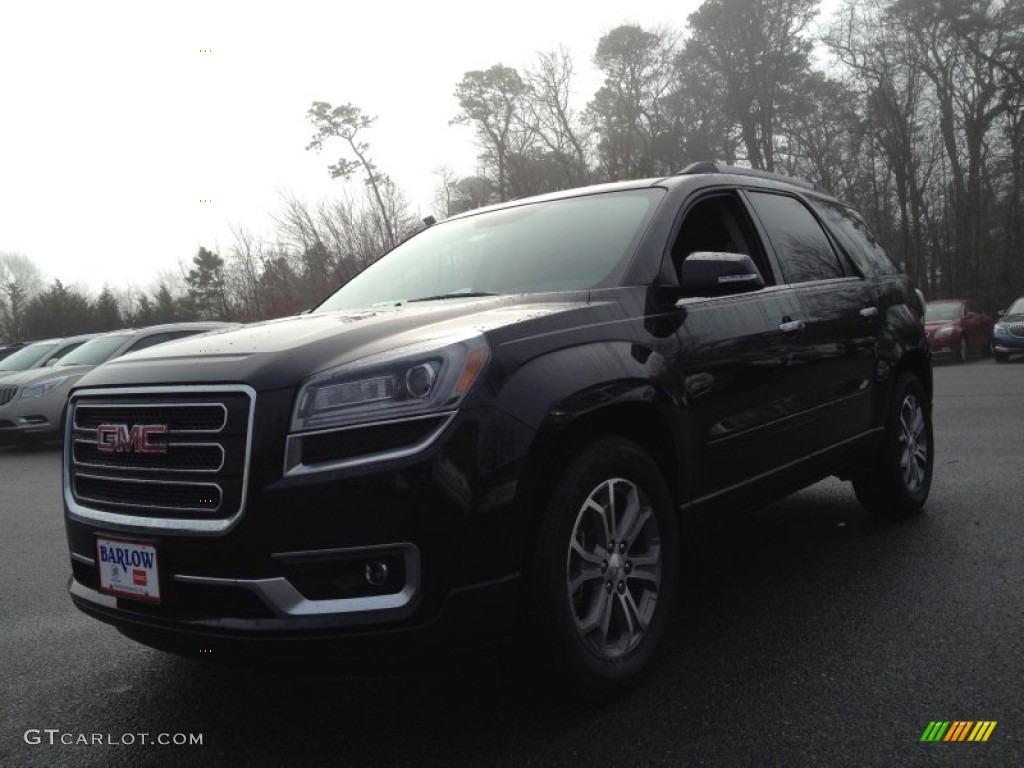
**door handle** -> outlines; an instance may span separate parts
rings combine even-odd
[[[878,316],[878,311],[877,307],[873,306],[869,306],[864,308],[860,310],[860,314],[863,318],[870,319]]]
[[[781,323],[779,326],[780,331],[788,334],[795,333],[804,329],[806,323],[802,320],[792,320]]]

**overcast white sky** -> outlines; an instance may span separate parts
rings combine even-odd
[[[231,242],[230,224],[270,237],[282,191],[313,201],[338,194],[340,182],[330,180],[326,168],[341,150],[330,145],[322,156],[304,149],[313,133],[305,114],[313,100],[355,104],[379,119],[367,136],[375,162],[396,181],[425,216],[438,181],[433,171],[443,163],[464,174],[473,172],[476,154],[468,129],[447,125],[458,108],[452,92],[465,71],[495,64],[524,67],[540,52],[565,44],[586,77],[579,80],[581,106],[600,82],[589,63],[599,38],[621,22],[681,29],[700,0],[667,3],[663,0],[519,0],[497,3],[444,0],[440,2],[262,2],[112,2],[105,0],[47,2],[5,2],[0,27],[0,250],[28,255],[46,275],[96,292],[106,282],[115,288],[148,286],[161,271],[174,271],[203,245],[226,254]]]
[[[468,129],[447,126],[458,107],[451,93],[464,72],[498,63],[525,67],[538,52],[565,43],[581,66],[588,65],[599,36],[623,22],[682,27],[696,0],[669,5],[662,0],[563,2],[520,0],[507,4],[472,2],[192,2],[154,3],[93,1],[5,3],[0,28],[0,251],[22,252],[52,277],[96,291],[104,284],[148,286],[160,272],[189,261],[200,245],[228,252],[231,223],[269,237],[283,190],[314,201],[340,192],[325,170],[341,147],[320,155],[304,150],[313,132],[305,115],[313,100],[354,103],[379,119],[367,136],[377,164],[390,174],[426,215],[437,183],[433,171],[444,163],[465,174],[474,171],[475,153]],[[580,98],[585,101],[597,83],[593,78]]]

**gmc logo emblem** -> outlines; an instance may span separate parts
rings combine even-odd
[[[167,449],[166,445],[158,444],[151,441],[153,436],[167,433],[167,425],[134,425],[130,428],[125,424],[103,424],[97,428],[97,450],[110,453],[119,452],[158,453],[166,453]]]

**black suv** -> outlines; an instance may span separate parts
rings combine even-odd
[[[65,444],[64,495],[72,569],[70,592],[77,607],[145,644],[203,658],[381,655],[495,639],[521,627],[576,690],[594,699],[618,694],[639,679],[661,640],[677,589],[683,533],[694,515],[758,505],[834,474],[852,480],[858,499],[874,513],[906,516],[922,509],[932,474],[931,369],[920,295],[892,263],[857,213],[806,183],[704,162],[673,177],[591,187],[498,205],[437,223],[394,249],[308,314],[166,344],[110,362],[83,378],[71,397]]]

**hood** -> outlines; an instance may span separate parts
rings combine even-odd
[[[112,360],[98,367],[80,383],[83,387],[199,383],[246,383],[261,391],[294,386],[314,373],[371,355],[432,339],[474,331],[490,335],[500,342],[503,329],[516,328],[515,336],[524,335],[547,318],[587,307],[588,292],[550,294],[546,297],[508,296],[443,300],[389,307],[309,314],[242,326],[234,329],[169,342]]]
[[[74,376],[80,376],[92,370],[96,366],[86,365],[70,365],[68,366],[54,366],[43,368],[32,369],[25,371],[11,373],[5,376],[0,376],[0,383],[6,386],[14,385],[20,387],[31,385],[52,379]]]

